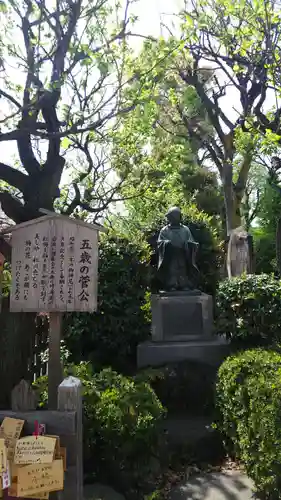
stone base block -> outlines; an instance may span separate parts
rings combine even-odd
[[[214,366],[219,366],[226,356],[230,354],[230,349],[228,341],[223,338],[212,338],[212,339],[196,341],[174,342],[157,342],[157,343],[149,341],[139,344],[137,350],[137,363],[139,368],[150,366],[159,366],[174,362],[178,362],[186,360],[201,362]]]
[[[203,293],[196,294],[188,293],[180,293],[176,292],[172,294],[155,294],[151,296],[152,319],[152,340],[155,342],[182,341],[189,340],[187,341],[195,340],[201,337],[202,339],[210,337],[213,329],[213,304],[212,297]]]

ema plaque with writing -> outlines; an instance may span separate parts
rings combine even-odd
[[[95,311],[97,306],[98,240],[98,232],[101,227],[58,215],[47,215],[35,220],[24,223],[10,228],[12,235],[12,289],[10,301],[10,311],[15,312],[25,311],[36,312],[58,312],[79,311],[84,312]]]

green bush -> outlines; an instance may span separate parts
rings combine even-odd
[[[229,358],[223,363],[219,370],[216,394],[219,413],[218,425],[219,429],[226,437],[231,450],[244,463],[247,474],[252,478],[259,492],[266,498],[276,500],[281,497],[281,356],[277,352],[254,349]]]
[[[66,347],[72,352],[71,361],[78,363],[81,359],[92,362],[94,366],[99,368],[109,365],[118,370],[128,374],[135,365],[136,347],[138,343],[148,338],[150,331],[150,315],[148,301],[148,294],[150,278],[149,252],[147,246],[142,242],[132,243],[125,239],[120,239],[109,236],[105,236],[100,240],[99,258],[98,308],[96,313],[73,313],[66,316],[64,326]]]
[[[220,283],[216,299],[216,323],[218,334],[224,334],[235,343],[243,343],[244,346],[253,347],[261,345],[271,345],[280,338],[281,318],[281,281],[270,275],[262,274],[264,275],[249,275],[224,281]]]
[[[108,368],[95,375],[90,393],[91,397],[91,409],[94,413],[95,427],[92,437],[93,450],[96,454],[97,444],[101,451],[101,456],[110,463],[118,463],[121,468],[127,466],[132,468],[132,461],[144,464],[149,458],[157,453],[159,436],[156,424],[162,417],[164,413],[163,408],[149,384],[144,382],[136,382],[131,378],[124,377]]]
[[[152,458],[158,456],[161,444],[159,423],[165,415],[165,410],[149,384],[143,381],[123,376],[109,368],[93,374],[90,363],[82,363],[76,366],[71,365],[66,369],[66,373],[78,376],[83,383],[84,393],[83,407],[84,411],[84,458],[85,470],[88,474],[95,475],[101,480],[103,478],[123,491],[136,487],[143,474],[149,470]],[[41,402],[46,405],[47,393],[47,377],[42,377],[35,385],[40,395]]]

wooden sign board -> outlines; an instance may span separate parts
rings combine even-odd
[[[0,435],[6,437],[15,439],[19,439],[20,436],[24,425],[24,420],[7,417],[5,417],[2,422],[1,426],[0,427]]]
[[[18,498],[17,495],[17,482],[13,482],[9,488],[8,491],[8,499],[10,500],[14,498]],[[25,498],[31,498],[39,500],[48,500],[49,498],[49,492],[45,492],[41,493],[37,493],[34,495],[25,495]]]
[[[8,498],[10,499],[16,497],[17,497],[17,482],[12,481],[12,482],[9,488],[8,489]]]
[[[5,444],[5,440],[4,438],[0,438],[0,473],[2,473],[6,471],[7,469],[7,450]]]
[[[30,496],[26,496],[26,498],[30,498],[42,500],[48,500],[49,498],[49,492],[44,492],[42,493],[38,493],[35,495]]]
[[[95,311],[97,306],[98,239],[98,226],[92,225],[76,220],[54,215],[42,217],[10,228],[12,235],[12,288],[10,300],[10,311],[15,312],[25,311],[34,312],[58,312],[75,311],[88,312]]]
[[[27,436],[18,440],[16,444],[14,456],[14,462],[16,465],[33,464],[48,464],[52,462],[54,458],[55,449],[56,443],[56,438],[49,437],[43,436]]]
[[[66,449],[65,447],[60,447],[60,448],[56,454],[56,458],[59,459],[61,458],[63,461],[63,466],[65,472],[67,470],[66,459],[67,454]]]
[[[64,482],[63,460],[56,460],[49,464],[27,465],[18,469],[17,492],[18,497],[34,496],[35,498],[38,493],[57,491],[63,490]]]
[[[46,437],[50,438],[55,439],[55,454],[59,454],[60,446],[60,437],[55,435],[46,434],[45,437]]]
[[[7,460],[12,461],[13,460],[16,443],[22,431],[24,424],[24,420],[11,418],[9,417],[5,417],[0,427],[0,438],[5,438],[5,445],[7,449]]]

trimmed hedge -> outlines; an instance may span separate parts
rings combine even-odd
[[[258,491],[266,498],[276,500],[281,497],[281,356],[277,352],[258,349],[253,349],[228,358],[219,369],[218,380],[216,388],[216,402],[219,412],[218,427],[225,437],[229,450],[233,453],[244,463],[247,474],[254,482]]]
[[[218,334],[224,334],[234,343],[241,343],[245,347],[269,346],[280,339],[281,325],[281,281],[272,275],[263,274],[261,275],[247,275],[240,277],[225,280],[219,284],[216,300],[216,325]]]

